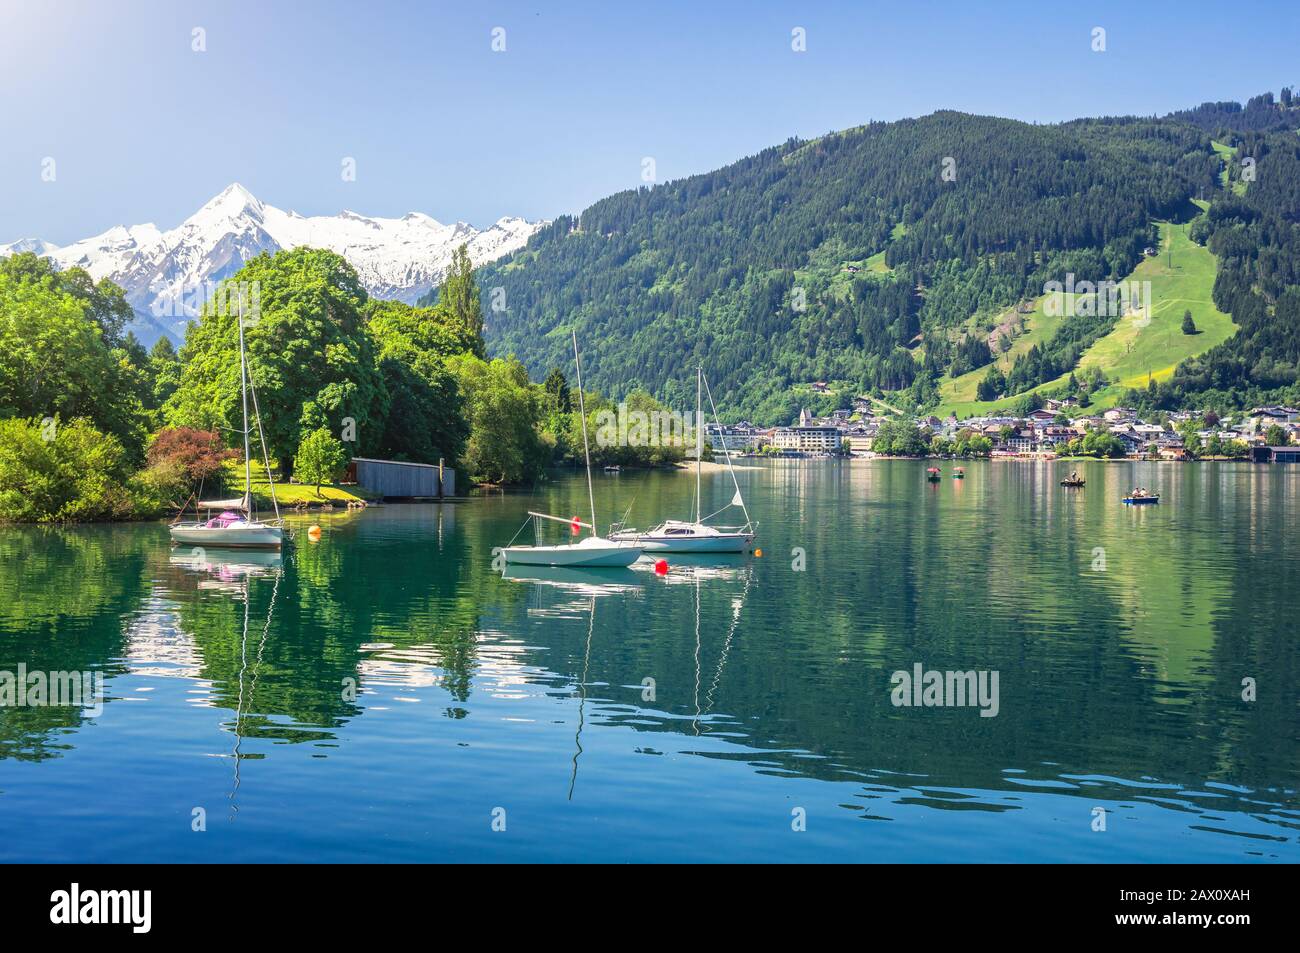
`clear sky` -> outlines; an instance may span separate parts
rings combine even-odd
[[[369,215],[398,216],[412,210],[483,226],[503,215],[550,218],[641,182],[642,158],[653,156],[659,181],[708,170],[789,138],[946,108],[1045,122],[1097,114],[1148,114],[1300,84],[1300,2],[1119,2],[816,3],[736,2],[469,3],[128,0],[0,0],[0,242],[34,236],[62,244],[120,224],[149,222],[172,228],[232,181],[239,181],[265,202],[306,214],[333,214],[347,207]],[[1105,28],[1106,52],[1092,51],[1094,26]],[[340,176],[344,157],[356,159],[355,182]],[[795,27],[805,30],[806,52],[791,49]],[[45,158],[54,158],[55,181],[41,181]],[[496,26],[504,29],[505,51],[491,49]],[[206,51],[194,52],[194,28],[202,28]]]

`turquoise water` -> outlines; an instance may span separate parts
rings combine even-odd
[[[514,580],[492,570],[492,550],[513,538],[528,509],[586,515],[586,483],[566,473],[533,492],[489,493],[459,504],[391,506],[297,520],[297,539],[280,561],[170,550],[163,525],[0,529],[0,670],[100,672],[107,697],[99,713],[64,707],[0,708],[0,859],[113,861],[510,860],[1296,861],[1300,856],[1300,749],[1297,501],[1300,469],[1245,465],[1086,464],[1083,491],[1058,488],[1068,464],[972,463],[966,479],[925,483],[922,463],[780,461],[738,474],[759,527],[760,556],[671,561],[664,577],[648,568]],[[688,474],[595,476],[602,523],[629,509],[634,525],[688,513],[694,481]],[[924,669],[998,673],[997,716],[981,718],[979,707],[894,706],[891,673]],[[1137,482],[1163,491],[1160,507],[1125,509],[1118,499]],[[705,476],[706,508],[724,506],[732,490],[726,474]],[[309,522],[323,525],[320,543],[306,539]],[[1242,700],[1243,679],[1254,679],[1255,700]]]

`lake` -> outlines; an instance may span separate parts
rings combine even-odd
[[[99,707],[0,707],[0,858],[9,861],[1297,861],[1300,857],[1300,621],[1295,604],[1300,585],[1300,468],[1242,464],[974,462],[930,485],[920,461],[762,461],[737,474],[758,527],[761,555],[669,560],[666,575],[652,569],[494,572],[492,549],[510,543],[531,509],[587,518],[585,479],[565,472],[533,491],[485,492],[461,503],[393,505],[290,519],[297,537],[281,558],[171,549],[163,524],[0,529],[0,672],[71,672],[103,677]],[[628,511],[635,526],[691,513],[694,478],[683,472],[594,475],[601,526]],[[703,477],[705,513],[726,505],[733,491],[725,471]],[[894,686],[917,673],[937,672],[942,706]],[[1139,483],[1164,494],[1158,507],[1124,508],[1119,498]],[[959,698],[945,672],[973,672],[987,696]],[[1076,465],[1089,482],[1081,491],[1057,486]]]

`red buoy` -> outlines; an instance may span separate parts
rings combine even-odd
[[[668,570],[668,562],[664,559],[658,559],[654,565],[654,570],[657,575],[666,575]]]

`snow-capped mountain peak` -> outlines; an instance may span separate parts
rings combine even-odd
[[[40,239],[32,238],[24,238],[8,244],[0,244],[0,257],[27,252],[33,252],[41,257],[58,250],[58,246]]]
[[[97,280],[107,278],[122,286],[137,313],[136,334],[148,343],[165,333],[179,339],[216,282],[230,276],[256,254],[305,245],[330,249],[348,258],[371,295],[413,302],[441,282],[456,247],[468,243],[470,258],[476,265],[497,259],[523,246],[544,223],[505,216],[483,231],[461,221],[448,226],[421,212],[411,212],[399,219],[377,218],[346,210],[335,216],[305,216],[266,205],[239,183],[232,183],[177,227],[164,232],[152,224],[115,227],[92,237],[61,247],[36,239],[23,239],[0,247],[0,256],[29,251],[52,258],[60,268],[81,266]]]
[[[194,215],[195,219],[201,216],[220,217],[237,217],[241,215],[260,217],[264,210],[263,204],[255,196],[239,183],[233,183],[208,202]]]

